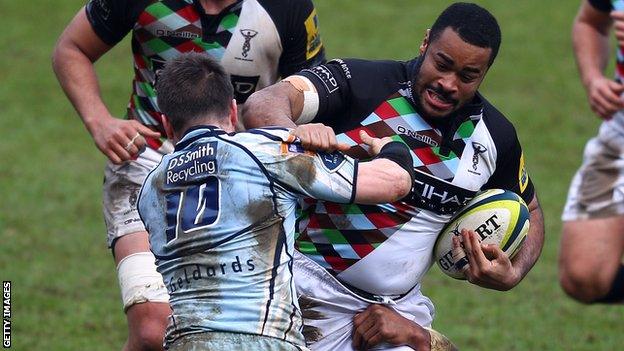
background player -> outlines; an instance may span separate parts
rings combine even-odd
[[[204,54],[184,54],[166,65],[157,84],[159,105],[165,115],[164,126],[168,136],[177,144],[173,153],[165,156],[160,164],[148,177],[141,192],[139,210],[149,233],[151,248],[157,259],[156,263],[168,289],[173,312],[166,338],[166,346],[174,350],[295,350],[305,346],[301,330],[301,315],[296,301],[292,276],[292,258],[294,247],[295,209],[299,197],[308,196],[341,203],[355,202],[372,203],[396,201],[409,193],[413,179],[412,159],[405,145],[389,139],[373,139],[361,132],[373,154],[379,154],[371,161],[362,163],[338,153],[313,153],[304,150],[287,129],[258,129],[232,135],[237,118],[237,110],[228,76],[216,62]],[[426,341],[426,332],[421,328],[422,338]]]
[[[624,1],[590,0],[582,3],[574,23],[572,33],[575,55],[582,82],[586,89],[591,109],[604,120],[597,135],[586,144],[582,165],[572,180],[562,218],[564,222],[559,261],[560,283],[565,292],[578,301],[589,303],[621,303],[624,299],[624,267],[621,262],[624,251],[624,147],[624,106],[622,78],[624,71],[624,58],[622,48],[624,44]],[[604,74],[609,58],[609,33],[611,28],[615,28],[615,34],[619,44],[615,80],[607,78]]]
[[[364,130],[378,137],[390,136],[405,143],[412,149],[416,178],[410,198],[391,205],[353,207],[317,202],[309,204],[301,224],[297,247],[301,254],[295,257],[295,277],[301,305],[306,313],[307,340],[313,350],[348,350],[352,348],[370,347],[383,342],[417,348],[412,342],[412,329],[415,325],[430,326],[433,316],[433,304],[420,293],[420,280],[432,263],[432,249],[439,231],[454,213],[481,189],[502,188],[516,192],[529,204],[531,227],[526,242],[512,262],[496,245],[480,245],[474,232],[462,232],[470,263],[466,275],[470,282],[490,289],[509,290],[520,282],[537,260],[543,246],[544,232],[542,215],[533,186],[525,169],[521,147],[512,124],[477,91],[498,51],[500,43],[500,29],[494,17],[486,10],[474,4],[457,3],[444,10],[427,33],[420,48],[420,56],[408,62],[352,60],[336,60],[301,72],[252,95],[245,105],[244,117],[247,127],[273,124],[290,126],[295,123],[320,122],[333,127],[339,135],[336,140],[353,146],[349,154],[358,158],[366,155],[357,132]],[[310,138],[314,133],[303,133],[302,138]],[[373,305],[381,301],[385,306]]]
[[[324,53],[317,27],[316,13],[310,0],[280,1],[248,0],[203,0],[197,1],[175,0],[145,1],[110,0],[91,0],[76,15],[59,39],[53,55],[53,66],[62,87],[79,114],[97,146],[109,159],[105,172],[103,199],[109,246],[113,250],[129,327],[128,349],[160,349],[169,309],[166,290],[153,262],[154,258],[149,251],[147,234],[136,210],[136,201],[139,189],[146,175],[173,146],[165,138],[161,114],[156,103],[154,84],[164,63],[184,52],[206,52],[220,61],[231,75],[237,101],[242,103],[255,90],[273,83],[280,77],[324,61]],[[114,118],[102,101],[93,63],[112,48],[131,30],[135,74],[126,120]]]

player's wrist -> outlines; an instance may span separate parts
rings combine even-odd
[[[431,336],[429,332],[424,328],[412,322],[412,326],[410,336],[408,343],[410,347],[416,350],[431,351]]]
[[[407,171],[410,176],[411,182],[413,183],[415,175],[413,165],[413,160],[410,151],[404,143],[393,141],[388,143],[383,146],[378,154],[375,158],[383,158],[388,159],[394,162]]]

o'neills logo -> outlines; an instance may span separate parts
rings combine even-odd
[[[243,36],[245,40],[242,47],[242,56],[246,58],[248,55],[249,50],[250,52],[251,47],[250,43],[252,38],[256,36],[258,33],[257,31],[249,29],[241,29],[240,32]]]
[[[472,146],[474,151],[472,161],[472,169],[477,172],[477,168],[479,161],[479,155],[486,152],[487,148],[481,144],[477,142],[472,142]]]

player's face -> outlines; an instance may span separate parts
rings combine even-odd
[[[434,42],[429,43],[427,36],[420,49],[423,60],[418,75],[414,82],[413,93],[419,104],[425,117],[434,118],[444,117],[458,109],[473,98],[487,71],[491,52],[491,48],[483,48],[472,45],[462,40],[458,34],[450,28],[446,28]]]

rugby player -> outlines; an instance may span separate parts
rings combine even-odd
[[[167,135],[177,143],[173,153],[165,156],[162,161],[146,179],[139,198],[139,212],[147,228],[158,271],[162,274],[169,293],[172,313],[164,345],[171,350],[297,350],[306,347],[301,330],[302,322],[292,279],[292,257],[294,253],[295,208],[299,199],[305,196],[340,203],[378,203],[398,200],[409,193],[413,179],[412,158],[406,146],[389,138],[374,139],[362,132],[365,142],[376,157],[369,162],[359,162],[340,153],[314,153],[304,150],[287,129],[279,128],[251,130],[233,134],[237,119],[237,109],[228,76],[214,60],[203,54],[189,52],[166,64],[157,83],[158,103],[165,116],[163,120]]]
[[[230,75],[237,100],[240,104],[253,92],[303,68],[324,62],[324,51],[318,31],[316,13],[310,0],[139,0],[91,0],[76,15],[59,39],[53,55],[53,66],[62,87],[74,106],[98,148],[108,159],[103,190],[103,204],[108,237],[107,242],[113,253],[117,269],[124,309],[128,319],[129,335],[125,350],[160,349],[169,311],[167,291],[154,265],[154,257],[149,251],[147,234],[136,210],[136,201],[140,186],[148,173],[160,160],[163,155],[172,151],[172,144],[166,140],[160,111],[157,105],[154,84],[165,62],[184,52],[206,52],[220,61]],[[132,51],[135,72],[125,120],[115,118],[103,102],[93,64],[130,32],[132,32]]]
[[[603,120],[597,136],[589,140],[585,147],[582,164],[571,183],[562,216],[563,230],[559,260],[560,283],[564,291],[576,300],[586,303],[622,303],[624,299],[624,266],[621,261],[624,254],[624,100],[622,96],[624,85],[622,81],[624,74],[624,1],[594,0],[583,0],[574,23],[572,34],[575,55],[582,82],[586,90],[591,109]],[[609,58],[609,33],[613,27],[618,43],[616,62],[615,79],[605,77],[605,71]]]
[[[324,65],[304,70],[252,95],[244,106],[243,118],[247,127],[270,125],[290,126],[311,122],[324,123],[338,132],[337,141],[353,145],[348,154],[357,158],[366,156],[359,133],[362,129],[378,137],[391,137],[407,144],[412,151],[416,177],[410,197],[396,203],[373,206],[349,206],[310,200],[300,222],[295,263],[295,280],[304,316],[304,333],[309,346],[315,350],[347,350],[372,347],[423,350],[412,338],[421,326],[430,327],[434,314],[433,303],[421,293],[420,281],[432,264],[433,247],[439,232],[452,215],[479,191],[492,188],[501,188],[516,192],[529,204],[531,227],[524,245],[512,261],[497,245],[480,245],[475,232],[462,231],[462,241],[470,263],[464,270],[468,281],[486,288],[506,291],[517,285],[534,265],[541,251],[544,238],[543,218],[533,185],[526,170],[522,150],[513,125],[477,91],[498,52],[501,36],[496,19],[486,10],[474,4],[456,3],[444,10],[424,37],[419,56],[406,62],[348,59],[331,61]],[[314,133],[300,133],[306,143],[314,143]],[[432,334],[432,346],[441,338]]]

